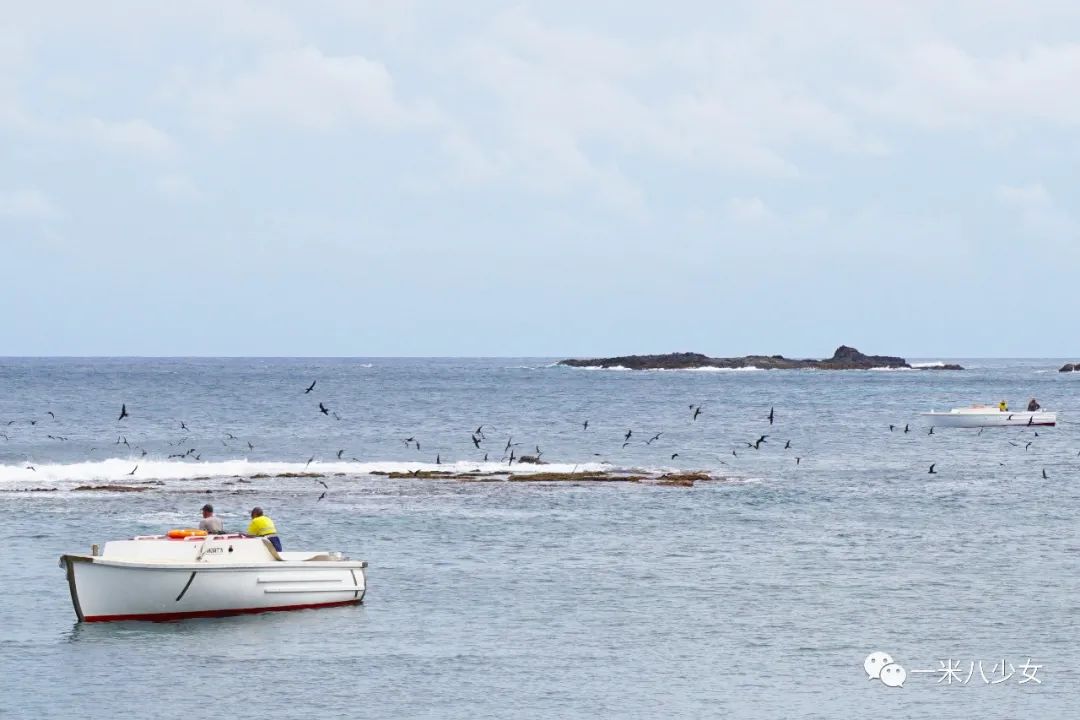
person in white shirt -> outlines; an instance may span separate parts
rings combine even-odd
[[[214,515],[214,507],[210,504],[205,504],[202,508],[202,514],[203,518],[200,522],[199,529],[204,530],[209,534],[223,534],[224,530],[222,520]]]

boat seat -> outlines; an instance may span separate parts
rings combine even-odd
[[[284,561],[284,560],[269,539],[263,538],[263,542],[265,546],[271,555],[274,560],[279,561]]]

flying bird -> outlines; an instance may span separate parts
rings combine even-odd
[[[692,420],[696,421],[697,417],[701,414],[702,410],[701,406],[697,406],[693,413]]]
[[[321,413],[325,415],[329,415],[329,411],[324,405],[321,401],[319,404],[319,409]]]
[[[336,455],[339,460],[342,458],[343,453],[343,449],[339,449]]]
[[[905,424],[904,431],[905,435],[906,434],[910,432],[909,424]]]
[[[796,459],[796,465],[798,466],[801,462],[801,457],[796,456],[798,457],[794,458]]]
[[[1044,467],[1042,470],[1042,478],[1044,479],[1048,479],[1048,476],[1046,471]]]
[[[307,394],[313,391],[317,381],[315,380],[314,379],[310,386],[308,386],[304,392],[304,394]]]
[[[936,464],[931,464],[928,471],[928,474],[938,474],[935,469]]]
[[[662,434],[662,432],[657,432],[653,437],[646,441],[647,446],[653,442],[653,441],[657,441],[659,439]]]
[[[118,422],[129,416],[129,414],[126,410],[126,404],[122,404],[121,412],[118,418]]]
[[[785,445],[784,448],[785,449],[790,449],[791,447],[791,441],[789,440],[787,440]]]
[[[320,501],[326,497],[327,493],[326,491],[323,491],[317,499],[317,502]]]
[[[55,414],[51,411],[47,411],[48,416],[49,414],[55,421]]]
[[[476,449],[480,449],[480,438],[475,435],[475,434],[471,436],[471,439]]]
[[[767,418],[769,420],[769,424],[772,425],[774,422],[774,409],[772,406],[768,415]]]
[[[186,431],[188,430],[188,429],[184,421],[181,420],[180,423],[180,428]]]
[[[253,444],[249,441],[247,443],[249,450],[253,450],[254,448]]]
[[[930,435],[934,434],[934,428],[932,425],[929,430],[928,435]]]
[[[138,468],[138,464],[126,475],[133,476]]]
[[[307,468],[313,461],[315,459],[314,456],[311,456],[307,462],[305,464],[305,468]]]
[[[586,431],[587,431],[589,423],[589,420],[585,420],[583,423],[583,430]]]
[[[895,429],[895,425],[891,424],[890,423],[889,428],[890,432],[893,432]]]
[[[626,441],[630,441],[629,440],[632,435],[632,430],[628,429],[624,437],[625,442]]]
[[[673,460],[678,457],[679,457],[679,453],[675,453],[671,455],[671,460]]]
[[[324,487],[324,488],[329,489],[327,484],[322,480],[321,479],[316,481]]]

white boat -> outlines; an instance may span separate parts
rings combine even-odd
[[[106,543],[100,555],[95,545],[90,555],[63,554],[59,565],[65,569],[75,613],[80,621],[167,620],[339,606],[362,603],[366,589],[366,561],[355,561],[335,552],[278,552],[268,539],[233,534],[188,537],[146,536]]]
[[[1057,421],[1057,413],[1041,411],[1003,411],[994,406],[977,405],[965,408],[954,408],[947,412],[929,412],[921,414],[934,426],[971,428],[1005,426],[1055,426]]]

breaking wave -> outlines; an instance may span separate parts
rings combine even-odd
[[[608,472],[618,469],[610,464],[593,462],[577,464],[561,463],[530,464],[509,466],[501,462],[476,462],[462,461],[441,463],[397,461],[347,462],[256,462],[240,459],[211,462],[188,462],[173,460],[149,460],[113,458],[99,461],[53,464],[36,464],[0,465],[0,487],[61,486],[95,483],[136,484],[150,480],[175,481],[264,476],[269,478],[281,476],[302,476],[306,474],[367,476],[391,472],[440,471],[463,473],[478,471],[485,473],[522,474],[541,472],[569,473],[574,472]]]

